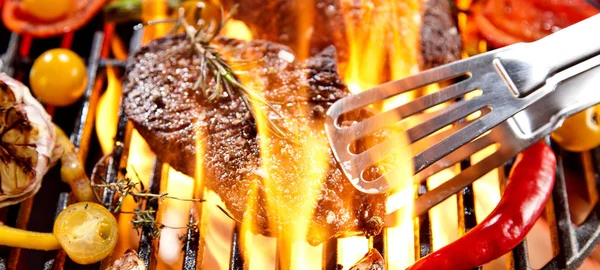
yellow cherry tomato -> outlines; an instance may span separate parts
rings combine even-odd
[[[578,152],[590,150],[600,145],[600,105],[596,105],[572,116],[566,119],[561,127],[552,133],[551,137],[563,148],[570,151]]]
[[[43,21],[55,21],[67,15],[73,5],[72,0],[22,0],[22,10],[23,10],[31,15],[36,18]]]
[[[80,57],[75,53],[67,49],[56,48],[46,51],[35,60],[31,69],[30,76],[30,85],[33,92],[38,99],[45,103],[56,106],[66,106],[74,103],[83,95],[87,81],[86,67]]]
[[[87,202],[79,202],[69,206],[59,214],[55,222],[53,233],[57,237],[58,241],[69,257],[75,262],[81,264],[90,264],[100,261],[109,255],[114,248],[117,242],[117,222],[113,215],[105,208],[99,204]]]
[[[220,5],[214,0],[186,0],[179,5],[185,9],[185,17],[187,22],[192,26],[196,26],[199,20],[202,19],[206,25],[215,24],[213,25],[218,26],[222,18],[221,17]]]

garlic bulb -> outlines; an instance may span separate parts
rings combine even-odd
[[[0,208],[8,205],[15,204],[34,194],[39,190],[43,176],[62,154],[62,148],[56,146],[56,134],[55,127],[42,105],[33,97],[26,86],[1,72],[0,80]]]

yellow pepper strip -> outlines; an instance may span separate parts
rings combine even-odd
[[[34,232],[21,229],[11,228],[13,227],[6,226],[0,223],[0,246],[6,246],[22,248],[28,249],[43,250],[47,251],[61,249],[61,247],[57,239],[53,233],[46,233]]]
[[[78,201],[88,201],[92,202],[96,201],[89,179],[87,176],[83,165],[79,159],[76,150],[64,132],[57,126],[55,126],[57,138],[56,139],[57,143],[63,147],[63,153],[61,157],[61,163],[62,163],[60,172],[62,181],[69,185],[77,200]]]

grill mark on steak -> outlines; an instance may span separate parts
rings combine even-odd
[[[299,157],[311,156],[312,152],[300,150],[287,140],[257,134],[255,121],[237,94],[230,96],[225,92],[214,102],[208,102],[202,93],[191,89],[200,72],[200,59],[195,55],[189,56],[189,45],[182,35],[155,40],[138,51],[127,71],[124,92],[124,108],[130,120],[160,159],[185,174],[194,175],[195,159],[196,132],[207,135],[201,137],[200,143],[206,148],[203,160],[206,178],[206,186],[220,195],[230,212],[239,220],[250,214],[257,223],[258,231],[267,235],[276,235],[273,224],[279,228],[297,225],[291,220],[278,220],[267,213],[259,144],[260,140],[267,140],[277,160],[290,160],[277,165],[269,173],[279,191],[292,194],[300,189],[303,164],[298,164]],[[291,52],[288,47],[274,43],[258,40],[247,42],[219,37],[213,43],[230,63],[243,59],[252,63],[239,78],[247,87],[264,90],[263,96],[287,119],[281,121],[273,111],[267,116],[275,123],[293,131],[300,145],[306,144],[307,138],[314,138],[322,143],[327,155],[323,181],[308,234],[309,242],[316,244],[336,236],[345,236],[361,234],[373,235],[382,231],[385,208],[385,195],[366,195],[356,190],[345,177],[327,144],[323,127],[325,112],[331,104],[349,93],[337,72],[334,47],[330,47],[303,62],[296,61],[288,62],[277,56],[282,51]],[[247,212],[248,199],[253,183],[258,186],[258,201],[256,210]],[[274,202],[288,205],[302,203],[302,196],[290,196],[283,201]],[[369,115],[365,110],[355,117],[365,117]],[[209,85],[214,85],[214,78],[210,79]]]

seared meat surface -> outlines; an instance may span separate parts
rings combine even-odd
[[[447,0],[278,0],[265,1],[261,0],[222,0],[225,7],[230,8],[235,4],[239,4],[239,11],[235,17],[246,23],[252,32],[254,37],[280,43],[289,46],[299,54],[308,49],[308,55],[314,55],[331,44],[337,48],[340,65],[344,65],[348,59],[350,51],[349,39],[353,42],[363,42],[364,37],[350,36],[352,32],[363,31],[370,32],[384,23],[396,25],[401,32],[407,30],[414,21],[418,25],[419,37],[416,44],[407,44],[418,51],[420,69],[425,69],[460,59],[461,42],[459,34]],[[388,35],[380,42],[382,49],[388,44],[394,44],[393,35]],[[395,17],[382,22],[382,16],[391,15]]]
[[[204,169],[205,185],[220,195],[229,210],[239,220],[253,217],[259,232],[273,236],[283,229],[296,226],[296,221],[270,215],[265,196],[274,190],[283,195],[269,202],[278,206],[280,211],[295,212],[294,206],[312,207],[305,201],[308,194],[302,194],[304,187],[310,183],[307,162],[318,158],[318,153],[324,153],[323,168],[317,172],[322,175],[316,197],[316,205],[308,233],[308,241],[317,244],[332,237],[361,234],[374,235],[382,230],[386,196],[365,195],[356,190],[344,176],[328,145],[323,127],[325,112],[332,103],[348,94],[348,90],[337,73],[334,48],[330,47],[302,62],[297,60],[288,47],[270,42],[258,40],[247,42],[218,37],[213,44],[233,67],[238,62],[243,73],[239,78],[247,87],[258,90],[281,115],[267,109],[269,119],[288,130],[288,137],[283,138],[263,133],[238,94],[232,91],[232,97],[224,91],[215,101],[209,102],[200,89],[192,89],[201,72],[200,57],[190,53],[189,44],[182,35],[154,40],[137,52],[127,72],[124,93],[124,106],[129,119],[162,161],[191,176],[195,175],[197,169]],[[196,168],[196,145],[203,151],[201,168]],[[268,169],[261,165],[267,152],[271,158]],[[261,153],[260,144],[267,146],[268,151]],[[369,114],[363,111],[358,113],[357,117],[364,117]],[[216,84],[213,77],[208,86]],[[264,182],[270,178],[271,186]]]

